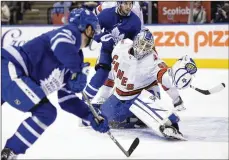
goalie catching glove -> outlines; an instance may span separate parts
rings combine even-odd
[[[195,64],[194,60],[187,55],[179,59],[172,67],[172,73],[173,84],[174,84],[176,88],[180,89],[184,89],[189,87],[195,74],[197,71],[196,62]]]

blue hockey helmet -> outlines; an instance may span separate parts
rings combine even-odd
[[[82,32],[84,32],[87,26],[90,25],[91,25],[93,30],[94,30],[95,34],[99,34],[101,31],[98,18],[97,17],[94,13],[86,9],[80,8],[75,8],[77,9],[73,9],[70,13],[70,14],[68,18],[68,22],[69,24],[73,24],[77,25],[79,30]]]

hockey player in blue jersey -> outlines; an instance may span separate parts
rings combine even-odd
[[[120,1],[118,2],[117,3],[117,7],[107,8],[98,14],[98,18],[100,23],[101,29],[104,29],[104,33],[97,36],[95,36],[97,40],[98,41],[102,42],[102,47],[99,59],[97,60],[99,64],[96,64],[95,69],[97,71],[95,75],[90,82],[95,81],[104,82],[104,78],[102,78],[107,76],[100,76],[109,74],[111,64],[112,60],[111,55],[113,48],[120,40],[128,38],[132,40],[134,39],[137,34],[141,31],[141,22],[138,16],[134,14],[131,10],[133,6],[134,1]],[[98,90],[101,86],[101,84],[96,84],[95,86],[93,85],[89,85],[88,84],[87,89],[94,91],[92,94],[88,94],[88,92],[85,92],[89,98],[90,100],[94,97]]]
[[[1,63],[2,67],[1,84],[1,96],[2,103],[5,101],[15,108],[23,112],[29,112],[33,115],[23,121],[13,136],[7,140],[4,148],[1,153],[1,160],[15,159],[17,154],[24,154],[28,148],[32,146],[34,143],[51,124],[55,121],[57,113],[55,107],[51,104],[47,98],[48,95],[64,87],[73,93],[78,93],[82,91],[86,84],[87,75],[82,72],[86,67],[83,61],[84,57],[81,49],[89,45],[92,38],[99,30],[99,25],[97,17],[90,10],[80,9],[74,9],[70,14],[68,24],[58,29],[46,33],[31,40],[22,46],[20,47],[9,46],[1,49]],[[77,106],[71,107],[66,106],[61,108],[64,110],[71,113],[72,112],[79,117],[90,122],[94,130],[104,133],[109,130],[106,117],[100,115],[103,120],[98,125],[88,107],[84,102],[77,98],[75,100]]]
[[[113,36],[116,44],[119,40],[126,38],[133,40],[136,35],[140,32],[141,28],[141,22],[138,16],[130,10],[133,8],[133,1],[118,1],[117,3],[117,7],[107,8],[101,11],[98,15],[99,22],[102,30],[104,29],[104,33],[94,37],[94,39],[98,42],[100,42],[100,39],[104,34],[111,33]]]
[[[99,83],[95,85],[88,85],[93,92],[93,95],[89,94],[87,94],[89,92],[85,92],[87,95],[89,99],[92,99],[95,95],[100,87],[102,86],[105,81],[108,74],[111,69],[111,55],[113,48],[117,42],[125,38],[129,38],[129,39],[133,40],[136,35],[140,32],[141,28],[141,22],[138,16],[134,14],[131,10],[134,2],[130,1],[120,1],[118,2],[117,3],[117,7],[108,8],[103,10],[98,16],[99,21],[101,29],[105,31],[104,32],[100,34],[95,36],[94,39],[95,40],[102,43],[102,47],[100,55],[98,60],[98,64],[94,67],[97,71],[95,76],[94,76],[92,81],[98,81]],[[69,92],[66,92],[62,90],[58,94],[60,106],[66,106],[71,102],[68,102],[69,99],[73,101],[75,97],[73,93]]]

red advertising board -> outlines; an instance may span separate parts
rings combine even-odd
[[[158,23],[187,23],[190,10],[190,2],[180,1],[174,2],[164,1],[159,1],[158,4]],[[202,1],[201,4],[205,11],[206,11],[207,17],[207,22],[210,22],[211,16],[211,3],[207,1]],[[195,3],[194,1],[193,3]]]

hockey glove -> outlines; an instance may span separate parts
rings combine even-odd
[[[91,125],[94,130],[99,132],[102,133],[106,133],[110,129],[108,125],[108,121],[106,117],[107,116],[105,116],[101,114],[99,114],[99,120],[100,118],[99,122],[93,115],[94,114],[89,114],[88,118],[87,118],[90,122]]]
[[[87,80],[88,68],[90,64],[91,63],[84,63],[82,67],[82,72],[74,73],[72,75],[69,79],[67,84],[71,91],[75,92],[76,93],[82,92],[85,87],[87,83]]]

